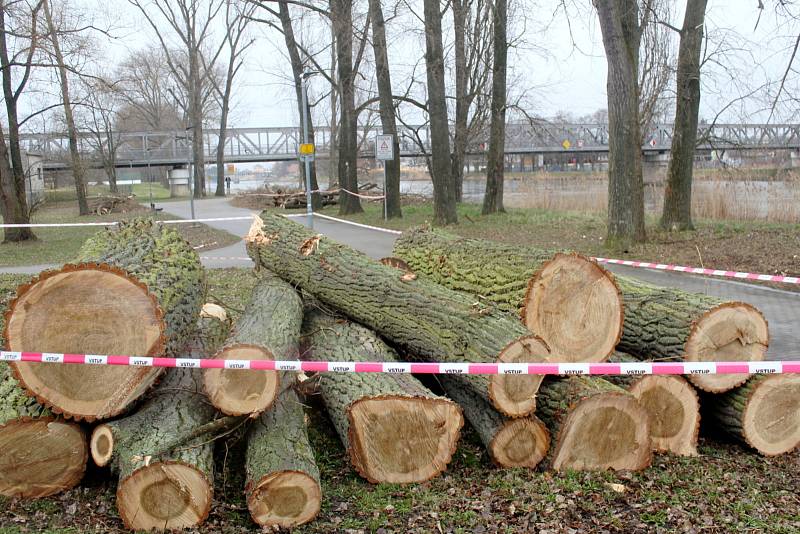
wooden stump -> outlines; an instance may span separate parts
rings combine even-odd
[[[743,385],[719,395],[704,395],[703,400],[704,407],[708,408],[706,414],[712,424],[737,440],[751,447],[766,456],[774,456],[790,452],[800,446],[800,374],[784,374],[782,375],[755,375]]]
[[[726,302],[713,297],[650,285],[632,278],[618,276],[617,282],[622,292],[625,309],[625,319],[622,337],[618,346],[620,350],[642,359],[698,361],[738,361],[763,360],[769,343],[768,326],[763,316],[754,306],[741,302]],[[749,375],[745,374],[710,375],[692,374],[687,377],[690,382],[704,391],[716,393],[724,392],[746,381]]]
[[[564,378],[546,378],[540,387],[537,414],[548,427],[554,440],[547,462],[554,470],[601,470],[605,469],[626,470],[640,470],[650,465],[652,458],[648,415],[633,396],[616,386],[602,379],[578,376]]]
[[[408,264],[412,271],[453,289],[466,292],[503,311],[515,314],[521,313],[525,325],[545,340],[557,361],[604,361],[613,350],[621,334],[623,315],[621,298],[613,277],[594,261],[578,254],[563,254],[531,247],[508,245],[486,240],[463,238],[441,231],[422,227],[405,232],[395,243],[394,253]]]
[[[255,421],[248,434],[246,460],[246,491],[248,508],[254,521],[263,526],[289,528],[308,522],[319,513],[321,502],[321,493],[319,473],[307,435],[305,417],[300,401],[293,389],[287,388],[278,397],[275,403]]]
[[[427,281],[411,279],[396,269],[383,265],[352,249],[310,232],[302,226],[277,215],[265,211],[254,223],[246,239],[248,252],[256,264],[267,268],[320,300],[380,334],[401,348],[404,355],[428,361],[472,362],[476,363],[497,361],[540,362],[549,356],[547,345],[539,340],[535,343],[530,342],[531,334],[514,318],[486,307],[474,298]],[[542,377],[524,376],[511,381],[497,375],[490,377],[477,377],[468,384],[480,394],[491,386],[492,401],[497,409],[509,416],[524,416],[533,409],[533,396]],[[513,385],[518,391],[527,390],[532,396],[522,400],[516,392],[503,392],[507,385]]]
[[[271,273],[264,273],[254,289],[249,303],[224,346],[213,357],[218,359],[239,360],[298,360],[298,340],[303,315],[301,299],[290,285]],[[211,369],[204,372],[205,388],[209,398],[216,408],[229,415],[258,413],[268,408],[274,400],[280,387],[280,374],[275,371],[258,371],[227,369]]]
[[[508,418],[496,410],[486,396],[477,396],[469,389],[464,387],[462,377],[454,375],[438,375],[438,379],[448,396],[460,405],[466,418],[474,428],[495,464],[501,467],[536,467],[546,456],[550,442],[550,435],[545,426],[535,415],[519,418]]]
[[[45,497],[73,487],[82,479],[88,457],[86,437],[80,426],[57,418],[25,393],[14,378],[7,364],[0,362],[0,452],[0,495],[8,497],[31,498]]]
[[[684,377],[673,375],[616,375],[604,377],[607,381],[624,388],[635,397],[649,415],[651,445],[654,451],[667,452],[687,456],[697,456],[697,443],[700,421],[700,404],[696,391]],[[628,362],[636,360],[625,353],[616,353],[610,359],[615,362]]]
[[[448,399],[436,396],[410,375],[381,373],[371,374],[327,373],[321,375],[319,384],[321,395],[339,436],[347,450],[352,464],[359,474],[371,482],[406,483],[425,481],[441,473],[449,462],[456,446],[463,420],[460,408]],[[357,324],[335,319],[318,311],[309,311],[304,324],[304,358],[355,361],[397,361],[396,354],[371,331]]]
[[[185,345],[194,327],[202,303],[203,273],[197,254],[175,231],[144,220],[138,220],[94,235],[82,247],[75,264],[69,264],[58,270],[47,271],[20,287],[6,314],[4,337],[10,350],[21,351],[146,356],[177,355],[177,350]],[[19,381],[40,403],[65,416],[91,421],[115,416],[123,412],[155,382],[162,369],[118,366],[85,366],[16,362],[11,365]]]

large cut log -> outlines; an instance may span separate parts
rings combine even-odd
[[[518,418],[508,418],[494,408],[486,395],[478,396],[468,389],[463,387],[463,382],[458,376],[444,374],[437,377],[447,395],[461,406],[465,416],[475,430],[488,452],[494,463],[501,467],[525,467],[532,468],[538,465],[546,456],[550,442],[550,435],[544,424],[534,415]]]
[[[75,262],[58,270],[46,271],[20,287],[6,314],[4,337],[10,350],[19,351],[147,356],[176,355],[176,351],[185,345],[197,319],[203,296],[203,271],[196,252],[173,230],[146,220],[138,220],[98,233],[85,242]],[[89,420],[108,418],[120,414],[135,400],[150,388],[162,370],[148,367],[59,365],[15,361],[12,366],[19,381],[39,402],[68,417]]]
[[[471,362],[503,361],[516,362],[541,362],[550,354],[547,345],[508,315],[491,310],[474,299],[429,281],[411,280],[398,270],[381,264],[350,248],[314,234],[301,225],[275,214],[263,211],[262,218],[256,218],[246,238],[248,252],[258,266],[264,266],[284,279],[389,339],[410,356],[430,361]],[[535,395],[542,377],[495,375],[491,377],[472,375],[466,382],[478,393],[488,390],[495,408],[510,416],[524,416],[535,409]]]
[[[239,360],[298,360],[298,340],[303,319],[302,302],[292,286],[268,272],[263,274],[253,291],[249,302],[225,344],[213,357],[218,359]],[[280,374],[276,371],[259,371],[228,369],[209,369],[204,374],[205,388],[209,398],[216,408],[229,415],[240,415],[260,412],[268,408],[274,400],[280,387]]]
[[[543,338],[558,361],[603,361],[610,355],[619,339],[622,330],[623,310],[621,298],[613,277],[595,262],[578,254],[563,254],[531,247],[523,247],[484,240],[459,237],[442,231],[421,227],[404,233],[395,243],[394,254],[406,261],[411,270],[453,289],[469,293],[503,311],[521,315],[528,328]]]
[[[139,530],[185,528],[203,523],[210,509],[213,487],[213,440],[207,438],[205,431],[216,428],[215,409],[208,402],[203,391],[202,376],[199,369],[170,369],[139,410],[133,415],[97,426],[91,436],[90,449],[94,462],[100,466],[109,465],[119,476],[117,491],[117,508],[127,528]],[[198,331],[189,346],[193,357],[207,357],[209,352],[216,350],[227,334],[225,318],[212,315],[208,308],[198,322]]]
[[[86,436],[79,425],[61,420],[26,394],[14,378],[7,364],[0,362],[0,452],[0,495],[8,497],[33,498],[48,496],[73,487],[82,479],[85,470],[88,454]]]
[[[697,456],[697,443],[700,421],[700,404],[696,391],[685,378],[675,375],[612,375],[604,377],[607,381],[624,388],[635,397],[649,415],[651,445],[654,451],[665,452],[688,456]],[[632,362],[638,360],[626,354],[617,351],[611,358],[611,362]]]
[[[769,343],[768,325],[764,317],[755,307],[742,302],[726,301],[705,295],[651,285],[632,278],[617,276],[617,282],[622,292],[625,309],[625,317],[622,336],[618,346],[620,350],[642,359],[698,361],[734,361],[763,360]],[[687,377],[694,385],[705,391],[716,393],[724,392],[746,381],[748,374],[692,374]]]
[[[461,410],[451,400],[435,395],[411,375],[401,374],[326,373],[321,375],[319,385],[322,398],[339,436],[347,450],[352,464],[359,474],[371,482],[406,483],[425,481],[437,475],[445,469],[455,449],[463,421]],[[371,331],[359,325],[332,317],[319,311],[308,311],[304,325],[303,358],[340,361],[397,361],[397,354]]]
[[[783,374],[781,375],[755,375],[744,384],[725,393],[716,395],[707,395],[703,396],[704,415],[712,424],[734,438],[767,456],[773,456],[788,453],[800,446],[800,374]]]
[[[269,410],[265,412],[254,422],[247,436],[246,469],[246,483],[245,490],[249,510],[254,521],[263,526],[289,528],[308,522],[319,513],[321,502],[321,493],[319,473],[307,435],[305,417],[300,400],[292,388],[287,388],[278,397]]]
[[[549,466],[556,470],[601,470],[605,469],[626,470],[640,470],[650,465],[652,457],[648,415],[633,396],[621,388],[602,379],[582,376],[572,376],[564,378],[547,377],[540,387],[537,414],[550,430],[553,441],[548,458]]]

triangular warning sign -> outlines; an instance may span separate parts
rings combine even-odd
[[[387,150],[388,148],[388,146],[386,142],[384,140],[381,145],[381,150]]]

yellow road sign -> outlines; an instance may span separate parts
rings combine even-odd
[[[567,139],[566,139],[562,142],[561,146],[566,150],[568,150],[571,146],[571,142]]]
[[[315,148],[314,144],[310,143],[303,143],[299,145],[299,153],[302,155],[313,155],[315,152]]]

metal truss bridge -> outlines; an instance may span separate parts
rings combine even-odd
[[[506,125],[505,154],[600,153],[608,152],[608,124],[532,124],[525,122]],[[752,150],[800,150],[800,124],[715,124],[698,126],[698,151]],[[117,148],[115,166],[120,167],[165,166],[183,166],[190,157],[190,141],[185,130],[114,133],[113,138]],[[225,162],[230,163],[282,161],[296,159],[302,132],[296,127],[266,128],[229,128],[225,135]],[[45,169],[57,170],[68,167],[68,139],[66,133],[35,133],[22,135],[23,149],[43,155]],[[421,157],[430,150],[430,131],[428,126],[400,128],[399,132],[400,152],[402,157]],[[654,127],[645,138],[643,152],[665,153],[670,150],[673,128],[672,124],[661,124]],[[79,145],[87,166],[102,167],[100,145],[108,143],[87,132],[79,134]],[[373,157],[375,135],[380,132],[376,128],[360,127],[358,133],[360,152],[364,157]],[[316,157],[327,157],[331,149],[331,128],[319,127],[315,129]],[[204,132],[205,153],[208,164],[214,161],[220,132],[207,128]],[[488,143],[488,133],[472,141],[466,152],[470,155],[484,154]]]

